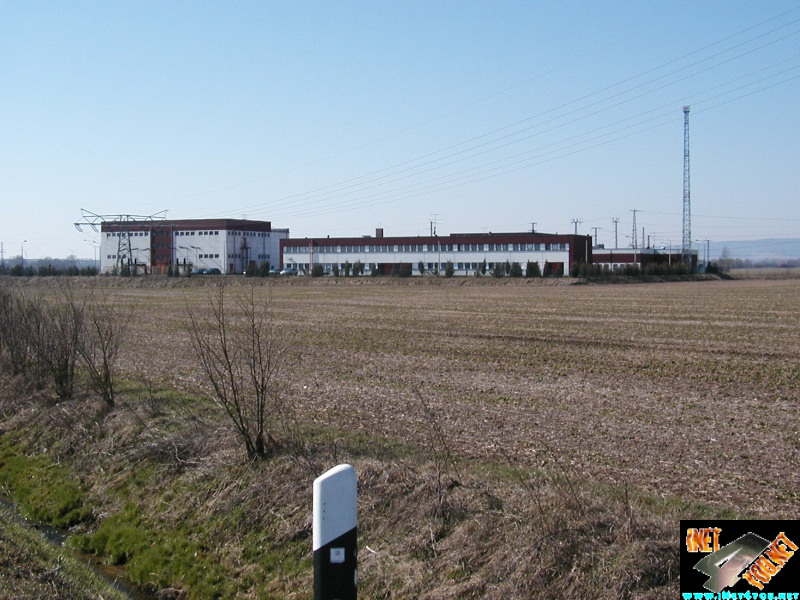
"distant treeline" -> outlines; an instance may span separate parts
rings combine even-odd
[[[96,276],[99,270],[93,266],[86,266],[80,267],[76,265],[62,266],[56,266],[52,264],[24,265],[17,263],[12,265],[4,265],[0,266],[0,275],[23,276],[29,277],[40,276],[44,277],[59,276]]]
[[[726,272],[732,269],[791,268],[796,268],[800,267],[800,258],[790,259],[766,259],[758,260],[723,257],[718,260],[719,269]]]
[[[658,263],[648,264],[643,267],[636,263],[619,266],[613,269],[608,264],[574,263],[570,269],[570,277],[596,279],[626,277],[633,278],[646,277],[679,276],[689,275],[695,273],[689,267],[683,264],[670,265]],[[718,273],[719,271],[716,265],[712,264],[706,269],[706,273]]]

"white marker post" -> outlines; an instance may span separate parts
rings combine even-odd
[[[314,600],[357,600],[357,490],[356,473],[352,466],[344,464],[333,468],[313,481],[313,537],[314,569]]]

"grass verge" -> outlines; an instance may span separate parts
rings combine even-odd
[[[52,599],[91,600],[102,598],[109,600],[125,600],[128,596],[115,588],[67,550],[47,542],[40,533],[17,521],[15,516],[5,508],[0,508],[0,596],[19,600],[48,598]]]

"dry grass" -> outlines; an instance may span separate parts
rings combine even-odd
[[[152,398],[152,390],[167,388],[195,394],[206,389],[185,329],[189,314],[206,311],[210,281],[135,281],[133,286],[103,279],[118,302],[138,308],[123,361],[132,381],[147,381],[100,425],[80,400],[61,408],[59,431],[86,431],[72,442],[76,462],[94,482],[93,495],[110,515],[121,508],[115,489],[162,507],[158,518],[177,527],[187,519],[209,519],[224,542],[219,560],[246,580],[256,567],[245,556],[245,532],[254,527],[289,545],[306,544],[310,526],[310,483],[314,476],[343,460],[355,465],[359,475],[362,594],[371,598],[508,598],[540,593],[636,597],[677,592],[677,519],[715,514],[767,518],[794,517],[800,509],[798,413],[800,409],[800,281],[727,281],[614,286],[573,286],[566,280],[548,283],[465,281],[315,281],[256,282],[265,301],[271,295],[276,320],[299,341],[288,382],[308,444],[305,452],[275,458],[268,467],[241,467],[245,454],[213,408]],[[307,597],[309,572],[284,574],[265,587],[250,589],[255,596]],[[145,465],[155,473],[148,490],[137,490],[132,471]],[[180,489],[194,491],[190,501],[173,502]],[[233,512],[242,520],[231,523],[222,517]],[[85,454],[76,447],[95,437]]]

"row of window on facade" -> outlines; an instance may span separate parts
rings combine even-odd
[[[461,262],[453,264],[458,271],[474,271],[482,269],[484,263],[480,262]],[[437,263],[433,262],[424,263],[426,271],[444,271],[446,268],[446,262]],[[324,268],[326,272],[330,272],[335,266],[344,272],[345,268],[345,263],[318,263]],[[309,263],[295,263],[290,265],[302,271],[309,271]],[[491,271],[497,266],[505,266],[505,262],[487,262],[486,265],[487,270]],[[364,266],[365,272],[370,272],[375,265],[369,263]],[[417,266],[415,263],[412,268],[416,270]],[[350,266],[352,269],[353,265],[351,262]]]
[[[227,233],[232,236],[255,237],[268,237],[270,233],[264,232],[253,232],[231,231]]]
[[[140,232],[107,232],[107,238],[116,237],[148,237],[150,232],[144,231]]]
[[[149,231],[133,231],[131,232],[107,232],[107,238],[116,237],[132,237],[149,236]],[[200,236],[219,235],[220,231],[175,231],[174,236],[192,236],[196,235]],[[233,231],[228,233],[232,235],[238,235],[246,237],[267,237],[269,233],[263,232],[245,232]]]
[[[316,253],[324,254],[329,253],[357,253],[418,252],[508,252],[541,251],[566,251],[570,248],[568,243],[532,243],[528,244],[464,244],[416,245],[412,244],[406,245],[335,246],[320,246],[314,249]],[[287,246],[283,249],[286,254],[299,253],[309,253],[309,248],[305,246]]]

